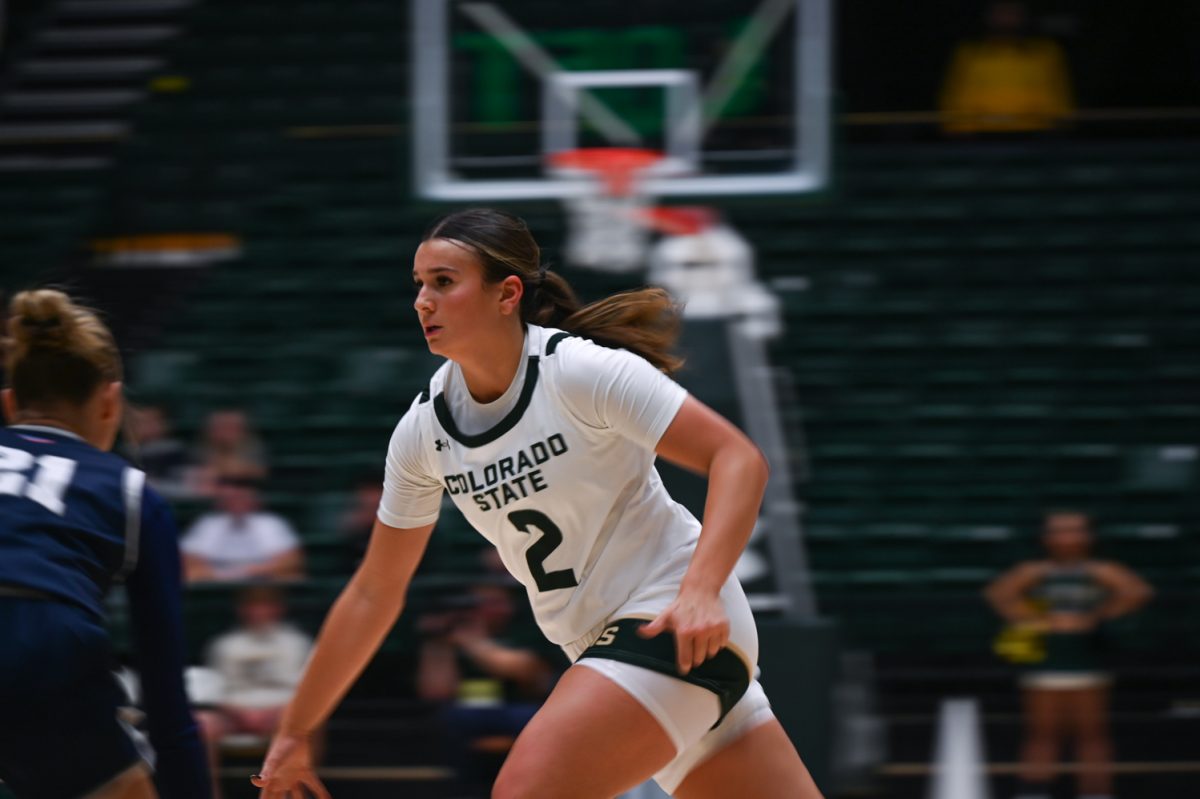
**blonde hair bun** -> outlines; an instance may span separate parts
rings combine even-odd
[[[76,315],[78,310],[68,296],[60,291],[51,288],[20,292],[13,297],[10,307],[9,326],[10,345],[15,351],[9,355],[17,359],[34,348],[70,349],[77,332]]]
[[[64,292],[54,289],[38,289],[17,293],[10,302],[4,355],[8,385],[13,389],[19,407],[47,407],[62,402],[77,405],[85,401],[100,383],[121,381],[123,374],[120,354],[112,334],[94,311],[76,303]]]

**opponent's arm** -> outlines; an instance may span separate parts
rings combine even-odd
[[[137,666],[141,676],[143,703],[147,713],[150,736],[158,758],[155,781],[161,794],[182,799],[207,799],[211,794],[211,784],[201,739],[190,710],[183,679],[187,659],[182,614],[181,568],[177,533],[174,520],[164,500],[148,490],[143,501],[142,524],[137,565],[125,582],[129,598]]]
[[[729,625],[718,596],[746,545],[755,524],[769,474],[769,466],[761,451],[741,430],[690,395],[684,401],[655,449],[664,459],[709,478],[701,535],[675,602],[642,631],[649,636],[668,628],[675,629],[680,670],[684,673],[716,654],[729,640]]]

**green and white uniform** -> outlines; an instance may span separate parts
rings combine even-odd
[[[524,357],[509,389],[495,402],[480,404],[471,397],[456,363],[445,363],[397,426],[388,452],[384,494],[378,515],[384,524],[405,529],[434,523],[445,491],[475,529],[494,545],[509,571],[524,585],[542,632],[570,656],[614,679],[648,707],[675,741],[679,757],[658,779],[669,792],[707,754],[769,717],[769,706],[754,678],[759,644],[752,614],[738,581],[731,576],[720,594],[731,624],[731,643],[712,673],[665,677],[662,652],[644,651],[623,626],[614,646],[606,632],[616,620],[652,619],[675,598],[699,538],[700,522],[669,496],[654,466],[654,449],[686,398],[686,391],[641,358],[626,351],[606,348],[558,330],[528,325]]]
[[[1094,687],[1106,683],[1109,679],[1103,667],[1097,631],[1078,633],[1047,633],[1042,637],[1046,657],[1031,665],[1022,677],[1022,683],[1030,687],[1048,689],[1065,689]],[[1050,563],[1040,580],[1028,591],[1027,598],[1046,614],[1072,614],[1089,615],[1095,613],[1108,597],[1108,588],[1095,578],[1088,563],[1065,565]]]

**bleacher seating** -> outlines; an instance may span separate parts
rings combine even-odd
[[[812,481],[806,490],[814,562],[824,578],[826,607],[861,591],[876,564],[909,564],[899,590],[921,594],[960,580],[962,568],[976,570],[975,583],[1018,556],[1033,554],[1039,511],[1056,506],[1084,507],[1098,514],[1103,552],[1120,557],[1170,592],[1188,578],[1176,565],[1196,557],[1200,511],[1194,491],[1197,379],[1194,311],[1200,300],[1200,279],[1186,264],[1200,242],[1191,220],[1200,204],[1192,144],[1155,142],[1138,144],[1058,142],[973,146],[847,148],[832,196],[800,207],[759,202],[731,203],[726,212],[757,245],[761,270],[784,296],[790,334],[774,346],[776,362],[788,366],[804,421]],[[981,614],[978,627],[950,649],[982,645],[993,630]],[[889,526],[905,533],[901,538],[878,535]],[[904,647],[906,631],[893,644]]]
[[[1200,429],[1200,274],[1193,263],[1200,248],[1200,145],[1157,140],[1080,143],[1064,139],[1021,143],[845,146],[831,190],[816,198],[740,198],[721,202],[721,210],[757,248],[759,272],[783,298],[788,331],[770,350],[795,402],[783,408],[804,503],[806,539],[822,609],[840,619],[852,646],[951,657],[985,652],[997,627],[978,590],[998,570],[1035,552],[1039,513],[1050,506],[1082,507],[1097,513],[1102,551],[1131,564],[1160,588],[1163,608],[1121,626],[1125,649],[1194,659],[1199,643],[1200,495],[1195,490]],[[408,180],[406,10],[400,3],[272,2],[197,3],[165,69],[188,80],[185,91],[155,94],[137,110],[134,129],[106,186],[69,176],[29,173],[0,183],[0,241],[6,285],[61,263],[85,234],[220,230],[242,237],[241,259],[212,268],[154,347],[130,360],[132,389],[169,405],[188,438],[211,408],[237,405],[251,410],[272,452],[270,502],[304,533],[316,580],[298,592],[303,624],[313,630],[346,574],[347,558],[331,526],[357,477],[380,473],[387,436],[435,366],[415,332],[408,273],[419,234],[444,207],[412,199]],[[436,574],[468,574],[478,568],[479,540],[454,513],[446,513],[421,580],[436,585]],[[230,618],[228,596],[200,592],[189,601],[195,647]],[[518,204],[558,267],[563,222],[556,205]],[[633,282],[562,268],[587,298]],[[411,651],[411,629],[402,629],[388,644],[392,653]],[[313,126],[359,126],[321,132]]]

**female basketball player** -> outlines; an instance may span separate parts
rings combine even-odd
[[[104,628],[105,596],[114,581],[125,580],[159,785],[165,796],[201,799],[211,794],[203,752],[183,688],[184,647],[180,614],[180,567],[175,526],[164,500],[144,484],[144,474],[110,453],[122,416],[121,362],[113,337],[95,315],[56,290],[17,293],[11,302],[5,363],[8,387],[3,392],[4,412],[11,425],[0,432],[0,779],[18,796],[45,799],[139,799],[156,796],[145,752],[116,714],[124,698],[111,673],[111,644]]]
[[[742,433],[662,374],[678,365],[668,352],[678,325],[677,310],[665,293],[654,289],[624,293],[580,309],[566,281],[539,265],[539,249],[523,220],[486,208],[452,214],[433,227],[415,255],[416,308],[429,349],[448,359],[398,424],[389,449],[383,498],[364,562],[330,612],[308,669],[256,781],[268,798],[300,794],[300,785],[327,798],[310,765],[308,737],[327,718],[393,625],[447,492],[475,528],[496,546],[507,567],[525,586],[540,627],[575,662],[517,740],[493,787],[494,798],[613,797],[653,776],[667,791],[685,799],[820,796],[754,678],[758,639],[747,601],[731,572],[751,532],[768,475],[762,454]],[[652,464],[656,454],[709,477],[703,526],[667,494]]]
[[[1096,637],[1098,625],[1136,610],[1148,601],[1153,591],[1136,574],[1116,563],[1090,559],[1091,537],[1088,517],[1077,512],[1056,512],[1046,516],[1043,540],[1049,559],[1022,563],[998,578],[986,590],[986,597],[998,613],[1008,621],[1041,632],[1046,655],[1022,675],[1027,732],[1023,753],[1024,798],[1041,799],[1048,797],[1061,741],[1074,738],[1079,759],[1087,768],[1079,773],[1079,794],[1087,799],[1111,796],[1112,785],[1108,765],[1112,757],[1108,728],[1109,677],[1105,672]]]

